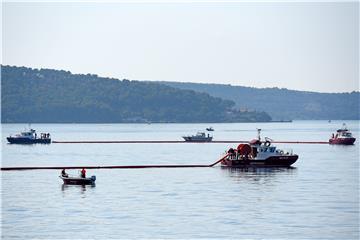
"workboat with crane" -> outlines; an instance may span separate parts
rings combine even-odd
[[[260,133],[262,129],[258,129],[258,138],[253,140],[248,143],[243,144],[239,144],[236,149],[231,148],[227,151],[227,155],[221,162],[221,166],[226,167],[289,167],[297,161],[299,155],[293,154],[292,150],[283,150],[279,149],[271,144],[271,140],[269,138],[265,138],[265,141],[261,141]]]
[[[349,130],[348,128],[347,128],[345,123],[344,122],[342,128],[337,130],[337,132],[332,134],[332,136],[329,140],[330,145],[331,144],[346,145],[353,145],[356,139]]]

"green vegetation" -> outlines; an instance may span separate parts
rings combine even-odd
[[[1,66],[1,81],[1,119],[3,123],[23,122],[27,123],[38,122],[71,123],[75,122],[79,123],[164,122],[237,122],[270,121],[269,115],[263,112],[239,111],[234,108],[235,102],[214,97],[206,93],[198,93],[192,90],[181,90],[163,84],[105,78],[94,75],[72,74],[67,71],[61,71],[46,69],[34,69],[23,67]]]
[[[323,93],[311,92],[274,88],[255,88],[217,84],[206,84],[171,82],[160,82],[170,86],[182,89],[188,89],[209,94],[213,96],[234,101],[237,108],[254,110],[259,111],[266,111],[275,120],[317,120],[321,119],[330,120],[356,120],[360,119],[359,111],[360,97],[360,92],[342,93]]]

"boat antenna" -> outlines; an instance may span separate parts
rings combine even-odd
[[[258,134],[258,140],[261,141],[261,135],[260,137],[261,131],[261,129],[259,128],[257,128]]]

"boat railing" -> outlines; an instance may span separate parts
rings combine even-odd
[[[291,149],[285,149],[283,150],[285,155],[293,155],[293,150]]]
[[[286,149],[288,148],[284,149],[277,149],[276,152],[283,155],[293,155],[293,150],[291,149]]]
[[[51,137],[49,133],[40,133],[40,138],[43,139],[50,139]]]

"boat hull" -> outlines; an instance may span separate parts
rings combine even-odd
[[[73,185],[91,185],[95,184],[96,178],[97,177],[93,176],[90,178],[82,178],[66,177],[58,176],[63,180],[64,184]]]
[[[199,138],[187,137],[183,137],[186,142],[210,142],[212,141],[212,137],[206,138]]]
[[[23,138],[7,137],[7,141],[12,144],[33,144],[38,143],[45,144],[49,144],[51,143],[51,139],[49,138],[45,139],[37,138],[35,139]]]
[[[329,144],[345,145],[353,145],[356,139],[357,138],[350,137],[352,138],[335,138],[329,139]]]
[[[221,162],[221,166],[224,167],[247,168],[245,167],[289,167],[297,161],[298,157],[298,155],[290,155],[288,156],[272,156],[266,159],[262,160],[233,160],[225,159]]]

